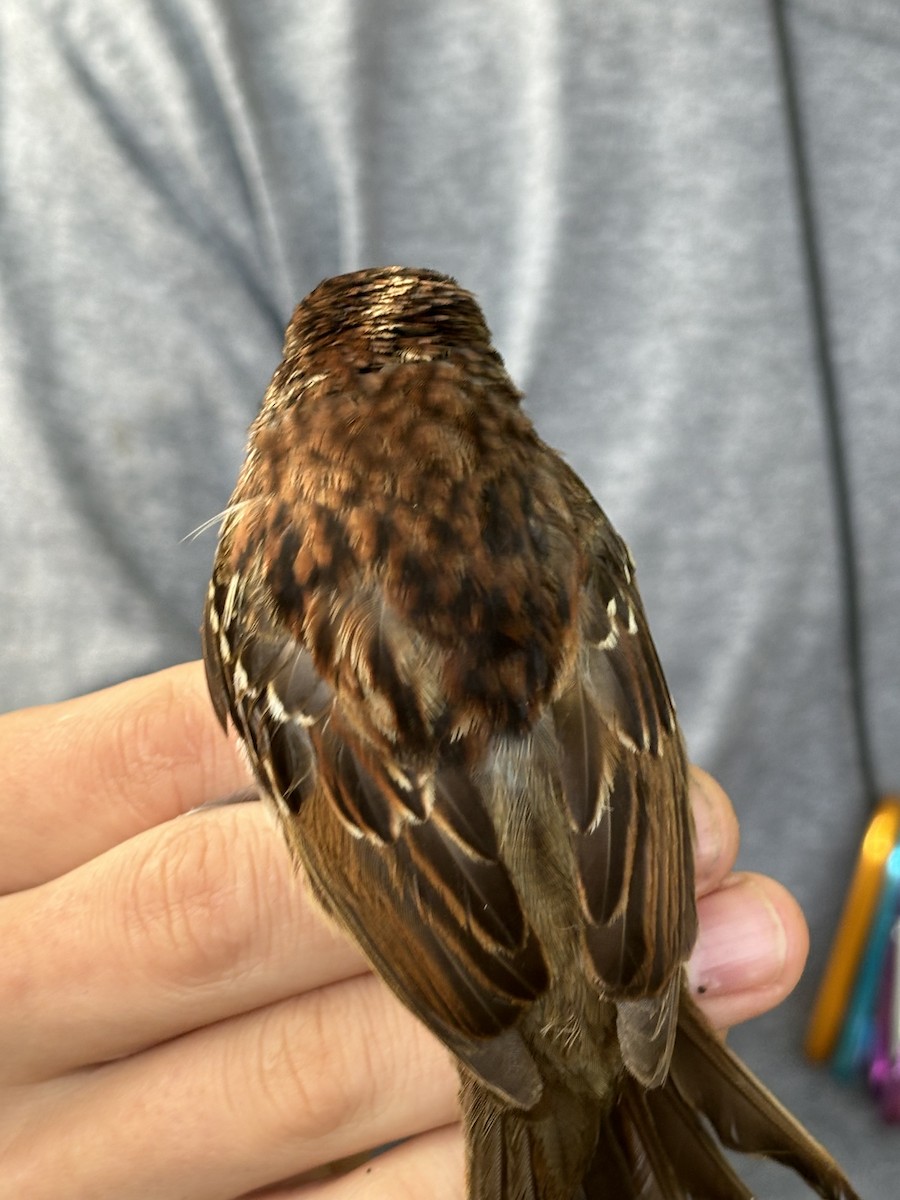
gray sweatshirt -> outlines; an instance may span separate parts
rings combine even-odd
[[[0,705],[5,708],[66,697],[200,653],[197,630],[215,535],[182,540],[228,501],[249,424],[279,354],[282,329],[294,303],[323,277],[368,265],[404,262],[452,273],[481,299],[498,345],[540,431],[581,473],[634,551],[644,600],[693,756],[728,788],[743,824],[742,866],[774,874],[795,891],[812,925],[812,958],[804,981],[781,1010],[733,1033],[733,1045],[846,1165],[862,1194],[875,1200],[897,1194],[900,1130],[882,1127],[869,1101],[803,1061],[802,1033],[868,811],[852,726],[841,582],[847,558],[839,542],[785,95],[769,6],[760,0],[455,0],[435,6],[402,0],[227,3],[215,0],[5,0],[0,11],[0,430],[0,612]],[[900,546],[896,474],[900,453],[900,8],[886,0],[799,0],[788,8],[825,303],[860,552],[856,573],[864,620],[865,695],[880,790],[900,789]],[[758,1171],[754,1186],[776,1200],[808,1194],[786,1174]]]

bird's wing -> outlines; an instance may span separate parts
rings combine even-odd
[[[691,820],[688,796],[686,759],[671,700],[633,578],[632,562],[624,545],[595,516],[589,568],[583,593],[580,663],[552,709],[562,753],[563,792],[569,813],[590,966],[606,993],[619,1002],[619,1036],[627,1066],[643,1083],[659,1083],[665,1077],[674,1033],[680,975],[696,936]]]
[[[541,1084],[534,1062],[513,1025],[520,1013],[548,986],[545,960],[499,851],[497,836],[482,794],[462,754],[447,753],[428,769],[417,769],[368,742],[313,665],[311,654],[274,617],[252,588],[212,584],[205,623],[204,652],[214,705],[224,725],[229,719],[242,737],[259,781],[276,804],[289,845],[303,864],[324,907],[351,932],[375,967],[400,997],[486,1084],[512,1103],[529,1108],[539,1099]],[[223,670],[223,658],[235,666]]]

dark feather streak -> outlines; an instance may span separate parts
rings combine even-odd
[[[637,760],[626,751],[616,768],[603,817],[596,828],[574,840],[588,916],[593,922],[601,925],[613,919],[626,900],[626,883],[630,878],[634,856],[640,796],[638,789],[640,775]]]
[[[601,735],[602,720],[581,684],[576,683],[565,691],[553,705],[554,723],[561,750],[560,767],[562,787],[574,829],[583,834],[597,818],[602,778]]]
[[[528,931],[520,901],[506,868],[498,861],[493,862],[468,854],[457,842],[444,836],[434,823],[429,822],[410,829],[407,836],[413,860],[419,869],[460,908],[462,917],[467,927],[499,952],[513,953],[523,947]]]

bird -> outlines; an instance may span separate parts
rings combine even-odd
[[[327,278],[296,306],[286,330],[282,356],[250,431],[246,456],[223,519],[203,617],[203,652],[211,699],[222,728],[233,727],[297,865],[322,908],[361,948],[374,970],[452,1054],[458,1066],[469,1200],[743,1200],[752,1196],[721,1147],[765,1155],[797,1171],[815,1193],[830,1200],[859,1200],[839,1166],[736,1057],[706,1022],[686,985],[684,968],[697,934],[687,756],[676,713],[647,622],[628,549],[579,477],[538,435],[506,370],[476,299],[452,278],[431,269],[388,265]]]

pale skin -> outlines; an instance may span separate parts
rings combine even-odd
[[[235,1200],[248,1194],[316,1200],[462,1200],[463,1153],[455,1106],[456,1077],[447,1053],[368,971],[359,953],[317,912],[294,873],[274,821],[259,803],[225,806],[187,815],[192,808],[248,787],[246,769],[213,717],[200,664],[192,663],[64,703],[0,717],[0,1164],[8,1193],[38,1200]],[[689,974],[709,1017],[722,1029],[767,1010],[786,997],[800,975],[807,951],[806,922],[791,895],[766,876],[733,873],[739,831],[728,797],[710,776],[695,768],[692,780],[701,933]],[[410,1140],[340,1178],[277,1185],[334,1160],[404,1138]]]

